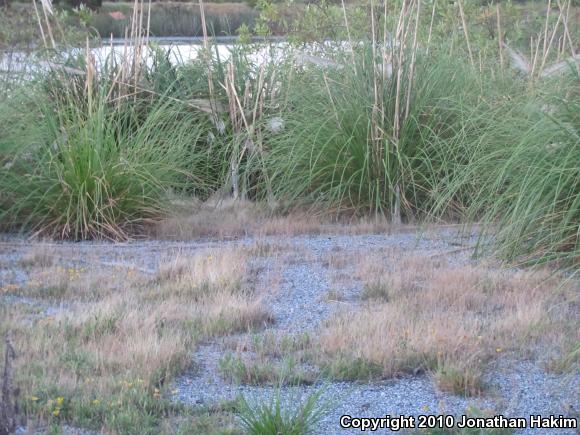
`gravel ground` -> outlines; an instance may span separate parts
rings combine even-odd
[[[580,408],[580,373],[557,375],[547,373],[532,361],[517,361],[506,355],[486,374],[492,391],[483,398],[468,399],[438,392],[427,374],[374,383],[335,382],[310,386],[284,387],[279,393],[283,401],[295,404],[318,391],[322,391],[322,402],[328,404],[329,411],[320,427],[320,433],[331,434],[349,432],[338,427],[340,415],[379,417],[386,414],[410,415],[443,413],[461,415],[471,408],[516,417],[526,417],[533,414],[577,415]],[[274,257],[260,257],[253,264],[259,272],[255,286],[264,294],[264,300],[274,316],[276,322],[260,333],[289,335],[315,331],[319,325],[339,310],[356,308],[363,285],[354,279],[335,282],[332,277],[337,271],[328,266],[328,257],[333,253],[349,253],[361,255],[374,250],[393,249],[444,258],[451,263],[463,264],[469,262],[474,236],[460,238],[454,230],[446,229],[427,233],[419,238],[416,233],[397,233],[389,235],[268,237],[261,239],[260,243],[280,247],[283,256],[292,253],[291,261],[286,261],[282,270]],[[63,256],[59,261],[66,267],[98,262],[104,266],[137,268],[144,273],[155,273],[161,259],[176,252],[191,253],[210,248],[240,245],[253,246],[257,241],[251,237],[238,240],[220,242],[206,241],[181,243],[154,241],[146,241],[111,245],[99,243],[56,244]],[[250,402],[269,400],[276,392],[274,388],[237,385],[221,380],[218,362],[227,350],[226,341],[251,339],[250,335],[241,335],[201,345],[192,356],[192,370],[179,377],[172,387],[174,400],[195,406],[209,405],[232,399],[243,393]],[[4,236],[0,241],[0,269],[0,287],[10,284],[26,284],[26,271],[14,266],[29,244],[17,238]],[[542,430],[543,434],[571,434],[577,431]],[[352,276],[354,271],[347,264],[339,272],[345,276]],[[331,290],[341,292],[340,302],[327,297]],[[276,274],[280,274],[278,286],[270,285]],[[13,303],[29,303],[33,301],[4,300]],[[55,307],[39,307],[46,311]]]

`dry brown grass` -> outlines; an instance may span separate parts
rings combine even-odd
[[[284,254],[290,253],[293,249],[290,245],[282,243],[273,242],[269,242],[264,240],[258,239],[249,246],[245,248],[245,251],[248,256],[255,257],[260,257],[277,258]]]
[[[365,283],[365,296],[372,301],[361,310],[336,315],[322,331],[319,342],[323,355],[322,360],[342,360],[340,367],[348,366],[349,361],[381,368],[376,374],[383,377],[391,377],[401,373],[415,373],[425,370],[432,370],[439,385],[443,389],[472,394],[481,391],[481,373],[487,361],[496,355],[511,351],[529,356],[539,346],[547,346],[552,349],[570,333],[579,338],[577,325],[571,323],[574,293],[570,285],[559,286],[559,280],[545,271],[501,271],[483,266],[451,266],[435,258],[423,257],[408,257],[398,260],[394,257],[362,261],[359,272]],[[340,369],[334,374],[340,377]]]
[[[272,212],[265,204],[225,199],[223,200],[210,200],[205,203],[177,204],[179,210],[176,215],[154,225],[149,228],[149,234],[156,238],[174,240],[189,240],[199,238],[231,239],[250,235],[259,237],[272,235],[291,236],[307,234],[354,234],[387,233],[396,229],[383,218],[352,218],[331,216],[323,211],[303,210],[296,209],[287,213]]]
[[[47,302],[59,302],[60,309],[52,311],[50,316],[35,314],[20,304],[0,304],[0,333],[11,329],[15,344],[20,354],[17,363],[18,382],[26,396],[45,404],[40,411],[47,419],[51,419],[48,401],[56,395],[76,401],[78,406],[96,407],[95,403],[139,389],[142,399],[159,397],[159,389],[190,363],[190,356],[196,344],[211,337],[258,328],[272,319],[260,300],[260,296],[248,286],[248,259],[243,250],[225,249],[202,252],[191,256],[177,256],[164,262],[156,275],[147,276],[128,268],[65,269],[53,266],[33,268],[31,288],[19,289],[21,295]],[[32,408],[37,403],[28,402]]]
[[[204,204],[180,204],[179,210],[176,215],[156,224],[150,228],[150,234],[157,238],[175,240],[187,240],[204,237],[223,239],[243,236],[251,233],[255,228],[258,221],[264,219],[265,210],[253,203],[245,202],[236,203],[229,201],[209,201]]]
[[[48,267],[53,265],[55,258],[56,254],[56,250],[52,246],[40,244],[29,249],[22,257],[20,261],[20,265],[24,267]]]
[[[90,267],[65,267],[55,264],[45,267],[35,267],[30,270],[28,284],[19,289],[18,293],[23,296],[68,303],[91,302],[121,291],[128,287],[133,287],[144,284],[149,279],[138,270],[131,267],[97,265]]]

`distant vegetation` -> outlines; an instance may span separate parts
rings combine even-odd
[[[240,29],[249,28],[259,33],[268,32],[278,35],[297,35],[302,39],[333,38],[346,36],[341,1],[331,0],[320,1],[242,0],[214,1],[204,2],[206,25],[210,35],[221,36],[238,35]],[[59,15],[67,24],[94,36],[99,35],[106,38],[112,36],[122,38],[130,22],[134,3],[130,1],[72,0],[53,1]],[[464,2],[470,26],[478,26],[482,38],[492,38],[496,24],[493,10],[496,3],[502,3],[502,15],[505,22],[504,32],[507,38],[523,38],[529,44],[529,38],[542,31],[543,20],[542,11],[545,7],[544,1],[490,2],[486,0]],[[149,22],[149,33],[154,36],[202,36],[201,16],[198,2],[157,0],[151,2],[151,14]],[[12,1],[12,9],[4,12],[12,17],[0,26],[0,46],[6,45],[6,41],[22,41],[31,38],[26,33],[38,33],[38,29],[23,17],[36,18],[30,2]],[[368,30],[366,17],[369,12],[370,1],[349,0],[345,2],[354,33]],[[453,2],[439,2],[437,16],[449,26],[448,10],[453,7]],[[571,1],[570,22],[579,25],[580,17],[578,10],[574,8],[575,1]],[[424,10],[428,9],[433,2],[429,2]]]
[[[151,8],[150,34],[156,36],[203,36],[200,9],[199,4],[191,2],[185,3],[153,3]],[[225,2],[205,4],[206,23],[209,33],[217,36],[236,35],[236,31],[243,25],[252,27],[259,12],[255,9],[242,2]],[[132,4],[128,3],[110,3],[103,6],[98,13],[93,14],[90,19],[90,25],[96,29],[101,36],[108,36],[123,37],[125,29],[130,24]]]

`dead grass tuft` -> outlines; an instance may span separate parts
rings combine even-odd
[[[258,204],[251,202],[224,200],[222,201],[211,201],[201,204],[182,205],[176,215],[158,223],[150,229],[150,234],[156,239],[187,240],[209,237],[210,238],[225,239],[245,236],[254,232],[258,229],[260,223],[267,219],[267,210]]]
[[[80,302],[89,302],[118,292],[126,287],[126,285],[133,286],[144,284],[147,279],[140,271],[131,267],[95,265],[91,267],[64,267],[57,265],[52,265],[45,267],[35,267],[30,271],[27,286],[21,288],[18,293],[24,296],[59,302],[75,303]]]
[[[184,255],[178,254],[160,264],[156,278],[158,282],[174,285],[185,285],[196,287],[207,285],[215,287],[226,286],[238,286],[247,274],[247,257],[242,249],[233,249],[209,250],[193,255]]]
[[[437,366],[433,372],[433,377],[439,389],[456,395],[469,396],[481,395],[485,390],[485,385],[483,381],[483,376],[477,355],[474,355],[474,359],[454,360],[447,361],[443,360],[438,361]]]
[[[265,204],[247,201],[236,201],[225,199],[208,201],[204,203],[179,204],[175,206],[179,209],[174,216],[157,223],[149,228],[149,233],[153,238],[176,240],[188,240],[202,238],[230,239],[252,235],[259,237],[275,235],[290,236],[309,234],[361,234],[390,232],[393,228],[384,218],[351,218],[343,217],[339,219],[327,212],[295,209],[288,213],[281,214],[277,211],[273,211]]]
[[[281,243],[274,243],[262,240],[257,240],[249,246],[245,248],[245,251],[248,256],[255,257],[278,257],[280,254],[291,251],[290,245]]]
[[[451,266],[429,257],[408,257],[400,260],[382,258],[362,261],[359,273],[365,282],[365,296],[373,302],[358,311],[336,315],[322,331],[319,342],[323,353],[322,361],[357,361],[381,368],[380,377],[391,377],[401,373],[415,373],[422,370],[435,371],[435,377],[442,389],[471,394],[481,391],[480,376],[485,363],[495,355],[508,351],[520,352],[528,354],[539,344],[552,342],[557,338],[572,333],[577,336],[579,332],[565,318],[570,314],[573,291],[568,287],[558,287],[558,279],[544,271],[498,271],[479,266]]]
[[[19,262],[21,266],[26,267],[42,267],[44,268],[52,266],[54,264],[55,254],[55,248],[43,245],[37,245],[28,250],[22,257]]]

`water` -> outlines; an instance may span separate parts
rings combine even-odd
[[[70,58],[86,54],[86,48],[73,48],[66,51],[60,51],[14,52],[0,53],[0,73],[19,74],[36,71],[40,68],[54,67],[56,65],[65,65]],[[175,65],[184,64],[198,58],[204,47],[203,38],[193,37],[159,37],[149,39],[150,47],[141,47],[141,56],[151,66],[153,49],[168,54],[169,61]],[[103,40],[102,45],[89,48],[92,57],[98,69],[114,56],[117,60],[134,55],[135,47],[129,45],[127,40],[122,39]],[[249,57],[255,64],[259,65],[281,55],[289,50],[290,46],[281,38],[262,38],[253,40],[253,49],[250,53]],[[212,55],[226,61],[230,58],[237,38],[233,37],[220,37],[212,40]]]
[[[267,63],[281,61],[285,58],[293,57],[297,64],[304,64],[309,63],[328,68],[343,67],[334,61],[315,56],[321,49],[325,50],[329,48],[343,52],[351,50],[350,45],[345,41],[326,41],[322,43],[311,43],[299,48],[290,44],[282,37],[273,37],[269,38],[253,38],[248,51],[248,59],[257,66]],[[61,51],[50,51],[42,50],[30,52],[14,52],[0,53],[0,74],[11,74],[19,78],[40,70],[66,65],[68,60],[75,57],[85,55],[87,49],[78,47]],[[195,37],[151,37],[149,41],[149,46],[141,46],[141,58],[146,60],[148,65],[152,65],[153,59],[152,54],[155,49],[167,54],[169,61],[174,65],[184,64],[198,58],[204,47],[203,38]],[[113,39],[103,40],[101,45],[89,48],[93,60],[98,70],[109,60],[113,57],[119,61],[133,55],[135,48],[125,39]],[[236,37],[219,37],[211,39],[212,56],[219,57],[221,61],[226,61],[230,58],[235,47]],[[69,72],[75,72],[69,68]]]

